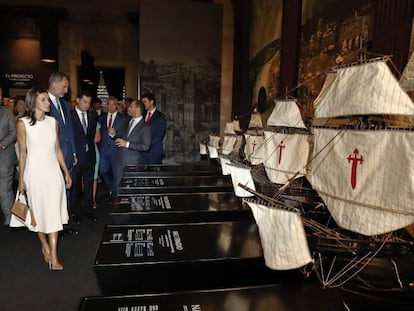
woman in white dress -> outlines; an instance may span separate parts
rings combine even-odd
[[[32,208],[37,225],[29,230],[36,232],[41,244],[41,249],[45,260],[51,270],[64,270],[60,263],[57,254],[58,231],[63,230],[63,224],[68,224],[68,218],[66,192],[71,186],[72,181],[61,150],[58,137],[58,124],[54,118],[46,115],[50,110],[50,104],[47,92],[33,87],[27,94],[25,100],[28,115],[19,120],[17,126],[17,138],[20,152],[19,163],[19,183],[18,188],[20,192],[26,191],[30,207]]]

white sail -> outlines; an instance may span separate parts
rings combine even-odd
[[[233,123],[234,122],[227,122],[224,130],[224,134],[234,134],[234,135],[236,134],[234,130]]]
[[[209,141],[208,145],[218,148],[220,143],[220,136],[211,134],[209,136]]]
[[[244,137],[245,135],[246,144],[245,142],[244,152],[248,161],[253,165],[258,165],[262,163],[263,163],[264,151],[263,145],[265,140],[264,136],[258,135],[245,134]]]
[[[296,213],[276,208],[272,208],[248,199],[243,201],[245,201],[252,210],[258,229],[262,246],[266,266],[275,270],[288,270],[298,268],[312,262],[312,258],[309,249],[303,224],[300,215]]]
[[[217,158],[219,157],[218,153],[218,148],[214,146],[208,145],[207,145],[210,159],[211,158]]]
[[[207,153],[207,148],[206,144],[202,143],[199,143],[200,153],[200,155],[206,155]]]
[[[221,153],[225,155],[229,155],[230,153],[234,151],[234,146],[236,142],[237,138],[237,136],[235,135],[224,135],[223,138],[223,142],[221,148]]]
[[[222,168],[222,174],[225,175],[230,175],[231,173],[231,172],[227,164],[230,164],[231,162],[231,160],[225,157],[221,156],[219,156],[221,168]]]
[[[303,121],[300,111],[295,100],[275,100],[275,105],[270,116],[267,121],[267,126],[295,127],[296,128],[306,128]]]
[[[248,126],[248,129],[255,128],[263,128],[263,125],[260,113],[256,112],[254,113],[252,113],[251,116]]]
[[[404,69],[404,70],[400,79],[400,84],[405,91],[414,91],[414,53],[412,53],[410,58],[407,64]]]
[[[235,195],[239,197],[249,197],[254,196],[253,194],[239,186],[239,183],[255,191],[256,190],[254,182],[252,177],[250,168],[236,164],[225,164],[230,172]]]
[[[314,158],[312,162],[310,180],[313,187],[322,198],[338,225],[346,229],[369,236],[381,234],[402,228],[414,222],[414,160],[414,132],[410,131],[384,130],[343,130],[315,128]]]
[[[333,82],[336,78],[336,72],[328,72],[326,75],[326,77],[324,83],[320,92],[316,98],[315,99],[313,104],[315,109],[315,111],[325,97],[327,92],[330,88]]]
[[[236,137],[236,141],[234,145],[234,152],[238,153],[242,145],[243,141],[243,136],[241,135],[237,135]]]
[[[337,69],[335,77],[329,87],[324,94],[323,98],[318,98],[315,113],[315,118],[330,118],[342,116],[357,115],[372,115],[395,114],[414,115],[414,105],[412,101],[405,91],[400,86],[394,75],[393,75],[385,61],[374,61],[366,63]]]
[[[309,159],[310,148],[309,135],[297,134],[285,134],[264,130],[265,138],[263,163],[265,168],[266,174],[271,182],[280,184],[284,184],[293,177],[298,178],[304,176],[306,172],[307,163]]]
[[[239,120],[235,119],[237,120],[233,120],[233,122],[232,120],[233,126],[234,131],[241,132],[242,132],[241,127],[240,129],[240,124]]]

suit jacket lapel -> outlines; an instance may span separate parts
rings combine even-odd
[[[91,129],[92,119],[92,114],[88,111],[86,112],[87,120],[87,133],[88,135]]]
[[[132,135],[135,131],[137,131],[142,127],[144,123],[144,119],[141,119],[135,126],[128,135],[128,132],[127,135],[128,136]]]

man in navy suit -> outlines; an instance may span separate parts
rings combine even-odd
[[[111,197],[117,197],[117,187],[114,180],[114,171],[117,159],[116,158],[117,149],[115,143],[114,137],[116,132],[119,132],[126,119],[126,116],[121,114],[117,111],[118,100],[115,96],[109,96],[107,106],[108,112],[102,112],[99,117],[99,121],[101,125],[101,140],[99,144],[100,159],[99,170],[102,178],[109,191]]]
[[[141,98],[145,106],[147,112],[145,116],[145,122],[149,124],[151,129],[152,138],[151,145],[149,152],[144,154],[144,164],[162,164],[162,160],[164,156],[163,140],[165,136],[166,132],[166,116],[160,111],[156,108],[156,103],[154,94],[150,93],[144,93]]]
[[[74,109],[71,113],[75,140],[76,152],[78,160],[77,165],[73,168],[72,177],[72,186],[70,194],[70,211],[73,222],[80,224],[81,219],[80,216],[82,190],[84,195],[85,215],[92,220],[96,222],[96,216],[93,209],[93,186],[96,155],[94,142],[98,119],[97,113],[89,108],[93,97],[88,91],[82,90],[78,94],[76,100],[76,105]]]
[[[123,175],[124,167],[129,164],[135,165],[139,164],[143,164],[143,153],[149,150],[151,143],[151,130],[149,125],[144,121],[143,117],[145,110],[143,103],[136,100],[132,100],[128,109],[128,115],[132,118],[121,127],[120,132],[116,133],[115,143],[118,148],[116,157],[117,161],[117,165],[115,169],[115,184],[118,188]]]
[[[66,93],[68,93],[69,87],[69,79],[67,75],[61,72],[53,72],[49,78],[48,94],[50,103],[50,116],[54,117],[57,120],[59,129],[59,141],[67,167],[71,175],[74,167],[77,163],[77,159],[75,143],[70,106],[68,102],[63,98]],[[70,228],[70,226],[66,226],[62,234],[67,234],[77,233],[77,230]],[[68,209],[70,209],[70,188],[67,192],[68,205],[67,203]],[[69,216],[70,214],[70,210],[68,210]]]
[[[63,72],[53,72],[49,78],[49,85],[48,90],[49,100],[51,104],[50,109],[50,116],[54,117],[58,121],[59,129],[59,140],[68,170],[70,173],[77,162],[75,143],[71,114],[70,113],[70,104],[62,97],[68,92],[69,84],[69,79]]]

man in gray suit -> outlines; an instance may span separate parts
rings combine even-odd
[[[115,184],[118,188],[122,178],[124,167],[129,164],[135,165],[139,164],[143,164],[143,153],[149,150],[151,143],[151,130],[149,125],[144,121],[143,116],[145,111],[145,107],[143,103],[133,99],[128,109],[128,115],[132,118],[123,125],[119,133],[113,133],[115,136],[115,145],[118,147],[116,156],[117,164],[114,176]]]
[[[0,105],[0,204],[4,217],[4,225],[8,226],[10,222],[11,214],[10,210],[14,202],[13,184],[15,167],[17,163],[17,158],[15,150],[16,134],[16,123],[12,111],[6,107]]]

